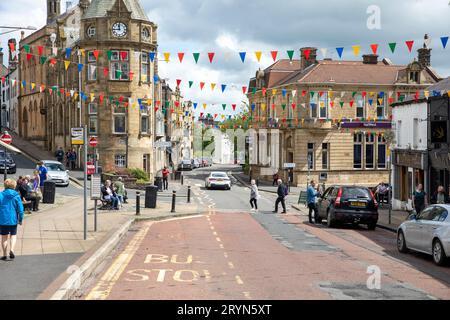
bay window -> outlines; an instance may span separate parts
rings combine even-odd
[[[110,73],[110,80],[129,80],[129,74],[130,70],[129,61],[129,52],[121,50],[111,50]]]

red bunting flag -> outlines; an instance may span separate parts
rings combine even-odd
[[[236,104],[232,104],[233,111],[237,110],[236,109]]]
[[[308,91],[304,90],[302,92],[302,97],[306,97],[305,96],[307,92]]]
[[[214,114],[214,118],[217,118],[218,114]]]
[[[178,57],[181,64],[184,58],[185,53],[181,52],[179,54],[178,52]]]
[[[32,55],[33,54],[27,53],[26,56],[27,61],[29,61],[31,59]]]
[[[332,109],[334,106],[334,101],[330,101],[330,105]]]
[[[64,95],[64,91],[65,92],[63,88],[61,88],[60,91],[61,95]]]
[[[210,63],[212,63],[214,58],[215,54],[214,52],[209,52],[208,55]]]
[[[325,92],[321,91],[319,93],[319,97],[322,97],[324,93]]]
[[[120,52],[121,60],[124,61],[127,59],[128,53],[126,51],[122,51]]]
[[[362,97],[365,98],[367,94],[367,92],[363,91],[362,93]]]
[[[397,92],[397,99],[399,99],[401,95],[401,92]]]
[[[394,98],[390,97],[392,98],[387,99],[389,100],[389,103],[390,105],[394,103]]]
[[[276,106],[275,104],[272,104],[271,108],[273,109],[271,110],[275,110]]]
[[[131,70],[129,73],[129,78],[131,82],[133,79],[134,74]]]
[[[43,46],[38,46],[38,55],[41,56],[43,55]]]
[[[106,67],[103,69],[104,77],[108,77],[109,71],[110,70]]]
[[[96,59],[97,60],[98,60],[99,54],[99,50],[95,50],[94,49],[93,54]]]
[[[6,79],[5,79],[4,75],[1,79],[2,84],[4,84]]]
[[[179,101],[175,101],[175,106],[178,108],[180,106],[180,102]]]
[[[304,54],[306,59],[309,60],[310,55],[311,51],[310,49],[306,49],[305,51],[304,49]]]
[[[124,99],[124,97],[123,96],[119,96],[119,102],[122,103]]]
[[[200,82],[200,87],[202,91],[205,85],[205,83],[204,82]]]
[[[104,96],[104,94],[100,94],[99,97],[99,103],[102,104],[103,104]]]
[[[15,50],[15,43],[11,42],[10,41],[9,46],[11,51],[14,52]]]
[[[263,87],[262,90],[263,96],[267,95],[266,94],[266,91],[267,89]]]
[[[291,105],[293,110],[297,109],[296,108],[296,104],[294,103]]]
[[[271,51],[271,55],[274,61],[275,62],[277,58],[278,52],[279,51]]]
[[[181,83],[182,80],[178,79],[176,80],[177,84],[177,87],[179,87]]]
[[[350,100],[350,107],[353,107],[354,103],[353,99],[351,102]]]
[[[378,49],[379,45],[377,44],[371,44],[371,48],[374,55],[375,54],[376,56]]]
[[[414,98],[415,96],[415,100],[418,100],[420,96],[420,95],[419,91],[416,91]]]
[[[247,90],[247,87],[245,86],[242,87],[243,94],[246,94]]]
[[[412,52],[412,48],[414,44],[414,41],[412,40],[408,41],[405,42],[407,46],[410,53]]]
[[[129,106],[129,102],[125,102],[124,105],[126,108]]]
[[[204,113],[202,113],[204,112],[200,113],[200,118],[203,118]]]
[[[57,62],[55,58],[51,58],[53,59],[50,59],[50,64],[53,66],[55,66]]]

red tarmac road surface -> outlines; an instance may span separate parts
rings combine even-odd
[[[219,213],[162,222],[144,222],[137,226],[137,232],[131,232],[110,264],[87,291],[83,299],[153,299],[180,299],[185,300],[214,299],[348,299],[352,294],[345,287],[358,287],[363,294],[360,298],[366,299],[387,297],[367,289],[367,268],[373,264],[381,269],[381,288],[388,291],[397,286],[407,294],[404,298],[429,298],[450,299],[450,268],[435,267],[430,260],[423,257],[399,255],[395,248],[395,235],[383,230],[373,232],[347,229],[330,229],[309,225],[299,216],[285,216],[279,217],[338,249],[333,251],[291,250],[272,237],[251,215],[244,213]]]

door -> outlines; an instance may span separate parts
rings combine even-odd
[[[321,217],[325,217],[326,219],[327,211],[327,210],[330,204],[331,199],[331,195],[333,191],[333,187],[331,187],[327,189],[321,198],[319,198],[318,202],[318,206],[319,216]]]
[[[423,247],[421,237],[423,237],[424,222],[434,209],[434,206],[431,206],[422,211],[419,215],[418,213],[416,220],[412,220],[406,224],[405,233],[405,237],[407,245],[410,249],[422,251],[421,247]]]
[[[427,220],[423,220],[423,227],[421,230],[421,240],[420,244],[421,250],[426,252],[430,254],[432,253],[432,243],[434,235],[437,229],[441,226],[443,222],[446,218],[448,213],[446,209],[437,205],[428,217],[427,215]]]

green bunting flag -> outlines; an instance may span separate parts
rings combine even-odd
[[[286,104],[282,104],[282,106],[283,112],[286,108]]]
[[[289,57],[290,60],[292,61],[293,60],[294,50],[288,50],[287,53]]]
[[[344,102],[340,102],[340,105],[342,109],[344,105]]]
[[[314,98],[315,92],[310,92],[311,98],[311,99]]]
[[[255,94],[256,94],[257,88],[255,87],[252,88],[252,93]]]
[[[222,107],[225,112],[226,109],[226,104],[222,104]]]
[[[394,53],[396,48],[396,45],[398,44],[394,43],[389,43],[389,47],[390,47],[392,53]]]
[[[194,58],[196,63],[198,63],[199,58],[200,54],[201,53],[193,53]]]
[[[108,49],[107,54],[108,61],[110,61],[112,56],[112,52],[113,51],[109,50]]]
[[[352,95],[353,98],[356,96],[357,92],[353,92]]]
[[[25,43],[24,48],[27,53],[30,53],[30,46],[27,44],[26,45]]]
[[[47,57],[45,56],[41,56],[41,57],[40,61],[42,65],[44,65],[47,59]]]
[[[121,70],[116,70],[116,78],[119,79],[121,78],[122,72]]]
[[[189,81],[189,88],[191,88],[194,82],[193,81]]]

